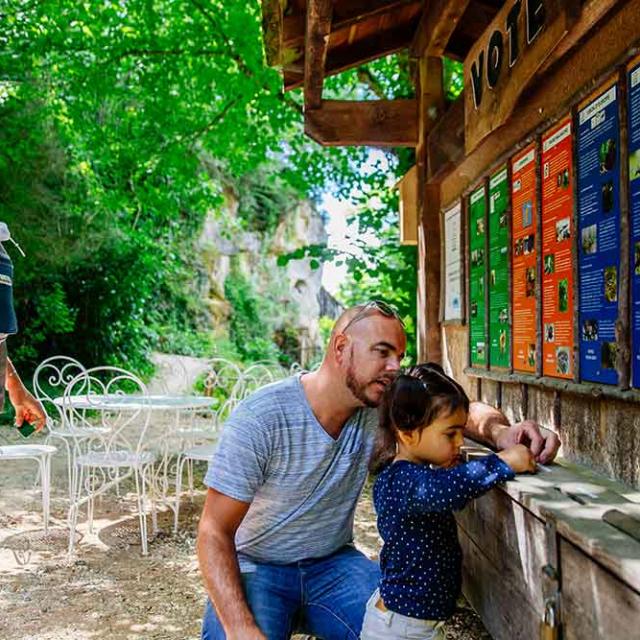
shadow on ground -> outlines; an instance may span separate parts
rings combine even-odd
[[[79,534],[76,557],[70,561],[67,556],[68,532],[66,525],[67,499],[64,486],[58,485],[52,499],[52,525],[47,536],[43,532],[38,493],[33,490],[32,469],[17,465],[0,494],[0,637],[15,640],[185,640],[199,637],[205,594],[198,570],[195,552],[196,528],[205,493],[200,484],[192,500],[186,497],[181,504],[179,534],[172,536],[173,515],[170,511],[160,512],[158,517],[159,533],[149,542],[149,556],[142,558],[134,497],[123,484],[121,498],[109,495],[96,502],[95,533],[88,533],[84,517],[79,518]],[[356,517],[356,540],[359,547],[370,556],[377,557],[379,545],[369,487],[360,501]],[[447,640],[489,640],[476,615],[470,609],[464,609],[447,624]],[[205,467],[196,470],[195,478],[201,478]],[[64,465],[56,471],[64,472]]]

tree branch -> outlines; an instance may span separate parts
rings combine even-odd
[[[230,110],[240,102],[241,96],[237,95],[226,103],[222,110],[210,121],[200,128],[181,138],[179,142],[190,144],[207,133],[220,123],[226,117]]]
[[[380,84],[368,68],[364,66],[359,66],[356,71],[358,79],[364,84],[366,84],[370,89],[379,99],[385,100],[389,98]]]
[[[254,73],[248,68],[242,57],[235,53],[235,49],[229,39],[212,14],[197,0],[190,0],[192,5],[196,8],[211,25],[214,29],[219,37],[223,40],[228,50],[228,55],[238,64],[240,69],[249,77],[253,77]]]
[[[128,49],[117,54],[113,59],[121,59],[127,57],[140,56],[138,57],[153,56],[169,56],[184,55],[186,54],[194,56],[206,56],[225,55],[225,52],[219,49],[202,49],[198,50],[178,49],[160,50],[138,49]]]

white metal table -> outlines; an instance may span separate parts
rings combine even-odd
[[[214,436],[213,428],[206,430],[193,426],[193,417],[199,412],[215,411],[218,401],[212,397],[192,395],[153,395],[119,394],[103,395],[97,394],[81,395],[56,397],[53,402],[64,411],[76,410],[81,411],[134,411],[147,410],[157,412],[175,412],[175,421],[172,429],[167,433],[160,433],[154,442],[160,462],[157,472],[153,474],[154,483],[159,492],[162,501],[175,511],[174,503],[168,499],[168,493],[172,468],[170,462],[173,454],[179,454],[185,449],[195,444],[197,440],[210,439]],[[192,467],[188,466],[189,488],[193,487]],[[189,417],[190,425],[181,425],[181,418]],[[177,473],[182,469],[177,460],[174,471]],[[172,446],[178,441],[177,449],[172,451]]]
[[[58,397],[54,399],[54,403],[59,406],[72,408],[80,410],[138,410],[146,408],[151,410],[170,411],[179,411],[212,409],[217,402],[214,398],[202,396],[160,395],[126,395],[122,394],[104,395],[77,395],[65,397]]]

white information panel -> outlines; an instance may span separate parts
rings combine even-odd
[[[445,249],[444,264],[444,320],[462,320],[463,316],[462,299],[462,263],[461,240],[461,221],[462,217],[461,204],[458,203],[444,213],[444,232],[445,240],[444,245]]]

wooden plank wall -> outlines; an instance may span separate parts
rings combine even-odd
[[[460,542],[463,550],[463,593],[482,619],[494,640],[533,639],[540,637],[540,625],[544,617],[543,578],[542,568],[548,563],[547,534],[544,521],[500,488],[473,502],[457,515]],[[562,640],[629,640],[640,636],[640,593],[603,567],[592,557],[561,536],[558,536],[561,580]]]
[[[591,558],[568,542],[561,540],[560,547],[563,608],[563,640],[625,640],[640,637],[640,594],[631,588],[594,562]]]
[[[465,596],[480,615],[490,634],[497,640],[505,640],[537,638],[544,608],[542,599],[541,568],[546,562],[545,531],[543,522],[498,489],[469,504],[457,517],[464,556],[463,575],[463,591]]]
[[[464,157],[464,115],[460,105],[451,107],[430,132],[427,142],[428,181],[439,184],[441,208],[446,208],[467,196],[470,188],[519,149],[542,132],[631,57],[640,45],[640,0],[587,0],[583,5],[583,12],[577,24],[567,37],[567,41],[549,60],[545,71],[526,92],[509,121],[485,140],[468,156]],[[564,388],[554,389],[528,385],[525,403],[520,383],[476,378],[465,373],[468,363],[468,326],[442,326],[443,366],[470,391],[470,397],[499,405],[510,420],[532,419],[558,432],[564,444],[563,453],[569,460],[589,466],[598,472],[640,488],[640,440],[637,435],[640,424],[640,401],[623,402],[600,396],[595,388],[592,395],[580,395]],[[619,285],[626,291],[622,278]]]

